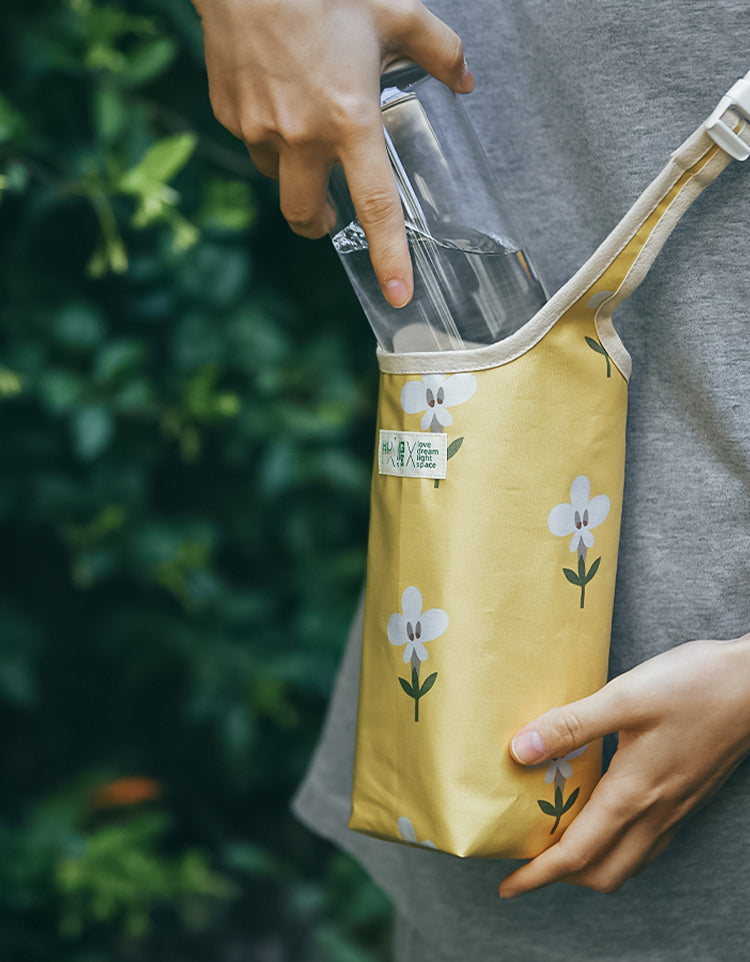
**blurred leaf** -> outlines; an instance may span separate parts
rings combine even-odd
[[[177,54],[177,45],[171,37],[159,37],[152,40],[142,43],[135,51],[131,52],[119,72],[119,78],[129,85],[141,85],[159,76],[171,65]]]
[[[59,342],[71,348],[83,350],[92,348],[101,340],[105,332],[105,322],[98,308],[90,303],[70,301],[60,307],[54,317],[53,324],[54,333]]]
[[[19,140],[25,136],[27,129],[27,125],[26,120],[22,112],[12,105],[4,95],[0,94],[0,144],[8,143],[14,141]]]
[[[249,184],[243,181],[212,179],[205,184],[202,208],[199,217],[199,222],[202,228],[218,228],[231,231],[244,231],[251,225],[256,215],[256,211],[252,192]]]
[[[197,144],[196,135],[188,132],[164,138],[154,143],[139,162],[120,177],[118,185],[119,189],[126,193],[141,194],[162,186],[174,176],[187,163]]]
[[[109,444],[114,434],[114,420],[110,411],[106,407],[90,405],[82,408],[73,415],[71,425],[74,446],[77,454],[84,460],[91,460],[97,457]]]
[[[111,83],[104,83],[94,88],[93,108],[94,112],[94,122],[97,133],[106,142],[110,142],[116,139],[124,130],[128,121],[128,109],[127,102],[118,87]]]
[[[139,369],[142,365],[145,357],[144,345],[139,341],[122,339],[105,344],[96,356],[94,367],[94,377],[101,382],[109,382],[130,371]]]

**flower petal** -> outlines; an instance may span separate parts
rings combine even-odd
[[[398,819],[398,829],[400,834],[405,841],[415,844],[417,843],[417,837],[413,825],[408,817],[403,816]]]
[[[415,644],[411,641],[407,641],[404,653],[403,658],[404,663],[408,664],[410,662],[415,650]]]
[[[431,841],[426,840],[419,843],[422,846],[428,848],[437,850],[437,847],[435,843]]]
[[[453,422],[453,418],[449,410],[443,406],[436,405],[434,412],[434,416],[440,425],[444,427],[450,426]]]
[[[579,545],[582,540],[582,536],[580,531],[576,530],[574,533],[570,543],[570,552],[574,552],[578,549]]]
[[[573,772],[572,766],[563,758],[558,761],[558,765],[559,771],[563,778],[567,779],[573,776]]]
[[[421,429],[426,432],[431,426],[432,422],[435,417],[435,412],[433,408],[426,407],[427,409],[421,420]]]
[[[415,639],[414,643],[410,646],[416,655],[420,662],[426,661],[428,657],[428,652],[425,646],[421,640],[417,640]]]
[[[587,476],[580,475],[573,480],[570,491],[571,504],[574,509],[579,511],[581,515],[588,505],[590,493],[590,482]]]
[[[433,608],[428,610],[422,614],[420,619],[422,631],[421,632],[421,642],[430,642],[444,633],[448,626],[449,619],[447,614],[444,610],[437,608]]]
[[[425,410],[427,406],[426,391],[424,384],[419,381],[408,381],[404,386],[401,393],[401,404],[404,411],[411,414],[418,413]]]
[[[602,523],[608,515],[610,508],[610,498],[606,495],[597,495],[588,503],[589,521],[588,528],[592,528]]]
[[[413,626],[422,614],[422,607],[423,605],[421,593],[415,586],[409,586],[404,591],[402,597],[402,608],[404,617],[407,621],[411,621]]]
[[[428,389],[432,389],[433,395],[437,396],[438,391],[442,386],[445,391],[446,379],[446,375],[442,374],[425,374],[422,379],[423,385],[423,390],[425,394]]]
[[[553,760],[553,761],[549,763],[547,770],[545,774],[545,784],[551,784],[554,780],[556,776],[558,768],[557,760]]]
[[[458,373],[447,378],[444,386],[445,396],[445,405],[449,407],[462,403],[472,397],[476,391],[477,387],[477,379],[473,374],[467,373]]]
[[[402,614],[394,613],[389,618],[387,629],[387,635],[391,644],[398,646],[405,644],[408,640],[406,632],[406,620]]]
[[[571,504],[563,503],[554,507],[549,513],[547,521],[551,533],[558,536],[567,536],[575,531],[575,512]]]
[[[593,545],[595,540],[593,535],[588,528],[582,528],[580,532],[580,536],[583,543],[587,548],[591,548]]]
[[[564,761],[569,761],[581,755],[585,751],[588,746],[588,743],[580,748],[574,750],[564,756]]]

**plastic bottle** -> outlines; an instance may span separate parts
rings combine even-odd
[[[414,298],[405,308],[393,309],[384,299],[370,262],[367,240],[355,214],[341,166],[333,170],[329,194],[339,219],[331,237],[382,349],[397,352],[454,350],[499,341],[520,328],[544,303],[547,297],[522,244],[483,150],[457,95],[414,63],[401,61],[384,74],[381,81],[381,105],[387,149],[402,202],[415,278]]]

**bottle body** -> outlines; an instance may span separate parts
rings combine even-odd
[[[383,350],[400,352],[453,350],[500,341],[522,326],[546,301],[544,290],[518,239],[518,234],[482,149],[457,98],[447,87],[412,63],[383,75],[381,102],[386,145],[402,202],[415,278],[414,297],[408,306],[396,310],[386,303],[370,263],[366,237],[356,218],[341,167],[332,174],[330,195],[339,219],[332,240]]]

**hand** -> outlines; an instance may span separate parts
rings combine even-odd
[[[333,163],[342,163],[358,219],[365,230],[375,271],[387,300],[395,307],[404,306],[413,294],[413,280],[401,206],[385,149],[380,112],[379,86],[382,70],[398,56],[408,56],[459,93],[471,91],[474,81],[464,62],[460,38],[417,0],[193,0],[202,20],[211,104],[218,120],[247,145],[252,160],[262,174],[279,179],[281,211],[295,232],[307,237],[320,237],[334,227],[334,213],[327,201],[327,183]]]
[[[593,695],[560,708],[554,708],[522,728],[512,741],[511,754],[520,764],[534,764],[564,755],[610,732],[619,731],[619,747],[607,771],[590,798],[557,843],[507,877],[500,886],[500,897],[509,898],[557,881],[571,882],[602,892],[616,892],[629,877],[646,867],[666,846],[684,818],[704,803],[727,779],[750,749],[750,634],[732,641],[693,641],[659,655],[614,679]]]

